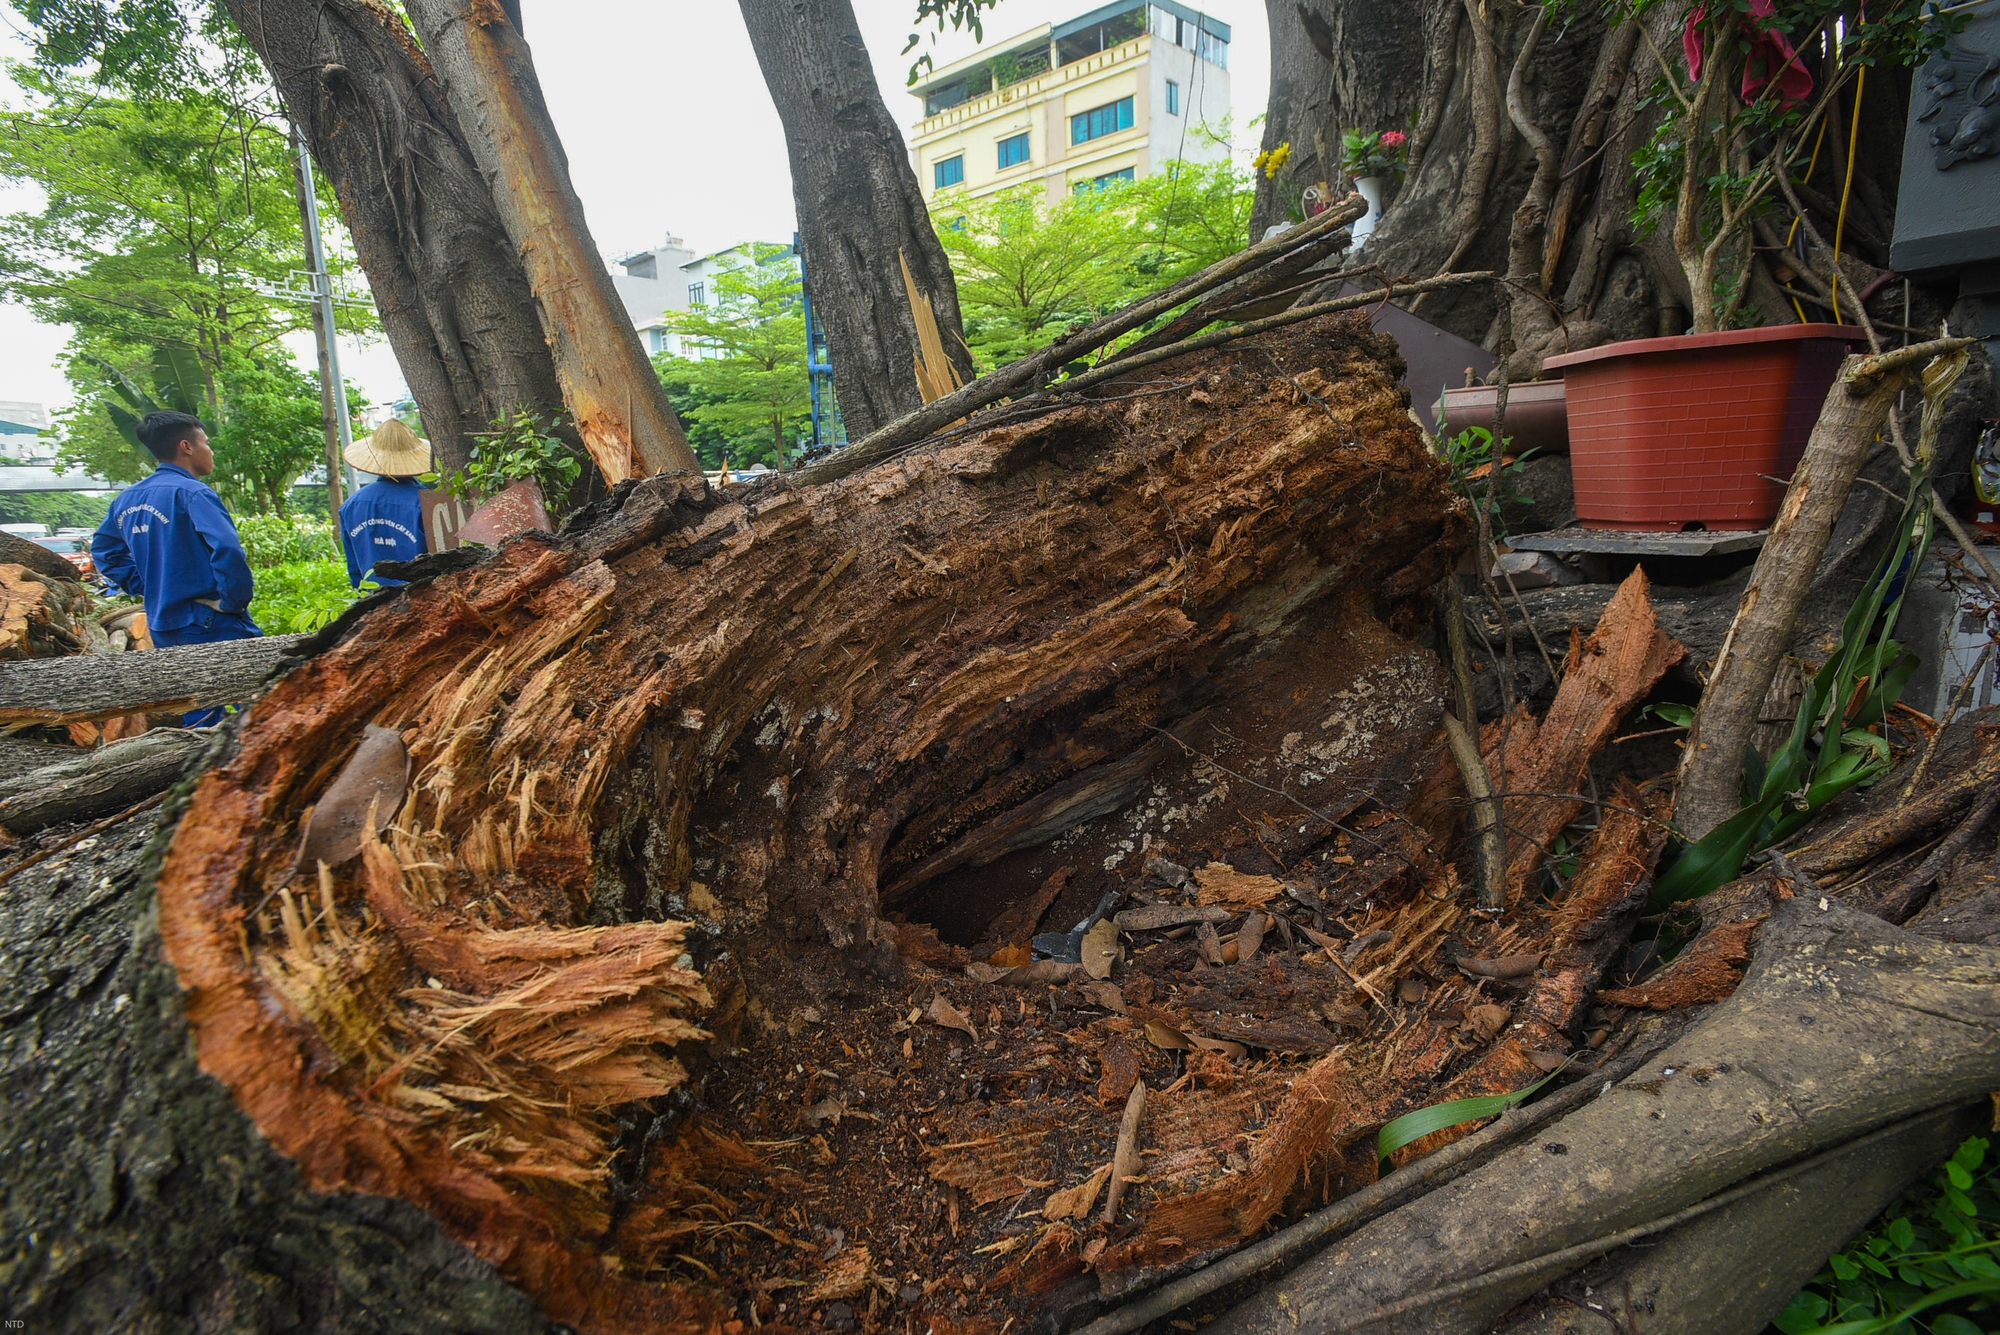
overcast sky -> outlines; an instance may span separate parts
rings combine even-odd
[[[702,253],[749,239],[788,241],[796,224],[783,133],[735,5],[725,0],[525,0],[524,27],[594,238],[607,255],[631,253],[674,233]],[[968,34],[929,31],[918,52],[899,54],[910,33],[914,0],[853,0],[890,112],[906,130],[921,108],[903,87],[910,61],[928,50],[939,67],[976,49]],[[0,400],[37,400],[53,408],[68,401],[69,391],[56,361],[68,330],[37,324],[23,307],[0,304]],[[1233,27],[1229,64],[1239,143],[1254,150],[1255,134],[1243,128],[1263,111],[1268,83],[1268,41],[1262,0],[1190,0]],[[985,19],[989,43],[1045,22],[1062,22],[1094,7],[1093,0],[1003,0]],[[386,345],[362,347],[343,339],[344,372],[375,403],[402,395],[402,378]],[[38,207],[38,196],[31,190],[0,188],[0,212]],[[23,57],[26,46],[12,30],[0,33],[0,54]],[[16,103],[14,88],[0,79],[0,97]]]

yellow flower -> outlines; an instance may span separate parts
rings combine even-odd
[[[1261,153],[1253,166],[1261,167],[1268,178],[1275,178],[1276,174],[1283,168],[1291,155],[1291,147],[1288,140],[1266,154]]]

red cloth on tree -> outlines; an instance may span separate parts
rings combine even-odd
[[[1786,107],[1805,100],[1811,93],[1815,82],[1785,35],[1756,21],[1774,17],[1776,0],[1749,0],[1750,21],[1747,25],[1752,47],[1743,72],[1741,95],[1745,104],[1754,101],[1764,87],[1775,80],[1780,103]],[[1703,49],[1699,26],[1707,14],[1707,5],[1697,7],[1687,19],[1683,32],[1683,42],[1691,79],[1700,80],[1703,61]]]

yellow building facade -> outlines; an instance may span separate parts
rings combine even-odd
[[[1229,116],[1228,25],[1170,0],[1123,0],[1057,25],[1042,25],[930,74],[909,90],[925,104],[911,137],[913,164],[926,199],[957,190],[976,198],[1028,184],[1041,184],[1052,202],[1077,189],[1148,175],[1169,160],[1212,161],[1228,156],[1221,138]]]

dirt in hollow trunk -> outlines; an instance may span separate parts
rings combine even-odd
[[[830,485],[717,493],[668,477],[624,491],[558,542],[522,539],[388,596],[249,711],[234,755],[203,778],[160,872],[161,929],[207,1069],[315,1187],[399,1196],[425,1210],[558,1318],[584,1329],[987,1324],[1130,1286],[1373,1178],[1373,1129],[1439,1096],[1504,1087],[1608,1022],[1580,1005],[1597,963],[1570,960],[1598,917],[1630,908],[1646,825],[1606,819],[1576,871],[1498,926],[1471,919],[1455,842],[1457,781],[1436,734],[1441,669],[1419,642],[1431,589],[1463,548],[1465,523],[1408,412],[1394,351],[1359,319],[1330,319],[1228,351],[1163,364],[1035,421],[973,431]],[[410,780],[359,855],[324,869],[293,866],[300,830],[370,724],[397,734]],[[1178,924],[1108,933],[1109,977],[1023,982],[1031,933],[1069,930],[1108,894]],[[1142,1172],[1108,1222],[1106,1173],[1132,1083],[1146,1082]],[[1494,978],[1464,967],[1533,956],[1544,967]]]

